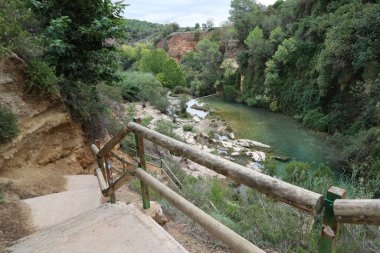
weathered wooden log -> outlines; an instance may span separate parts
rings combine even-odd
[[[265,252],[254,245],[227,227],[213,218],[197,207],[160,182],[142,169],[138,168],[136,171],[136,176],[152,189],[177,208],[187,215],[192,219],[199,224],[218,239],[225,243],[237,252],[242,253],[260,253]]]
[[[100,168],[96,168],[95,171],[95,173],[97,177],[100,188],[102,192],[103,193],[107,188],[108,187],[103,175],[103,174]]]
[[[115,193],[116,191],[124,185],[131,179],[131,175],[135,173],[131,171],[127,171],[129,172],[123,175],[119,178],[111,185],[106,189],[102,191],[102,194],[106,197],[108,197]]]
[[[97,156],[97,155],[99,151],[99,150],[95,144],[92,144],[91,147],[91,149],[94,155]]]
[[[335,217],[339,223],[361,224],[380,225],[380,199],[338,199],[340,200],[335,200],[333,205]]]
[[[313,215],[317,215],[321,212],[323,205],[323,195],[299,187],[250,169],[217,156],[206,152],[200,149],[178,141],[159,133],[135,123],[131,122],[127,126],[132,131],[141,135],[148,140],[165,148],[177,155],[187,158],[216,172],[234,180],[239,183],[246,185],[276,199],[288,204]]]
[[[124,138],[129,132],[128,128],[129,127],[125,126],[112,138],[107,143],[98,153],[98,157],[103,157],[117,145],[123,137]]]

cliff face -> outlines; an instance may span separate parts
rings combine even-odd
[[[28,198],[61,191],[66,187],[63,175],[85,173],[93,160],[84,135],[79,125],[72,121],[68,112],[59,97],[44,99],[30,97],[25,91],[24,75],[25,63],[14,55],[0,62],[0,104],[11,110],[18,118],[19,135],[8,143],[0,145],[0,191],[4,194],[7,201]]]
[[[158,48],[163,48],[168,51],[167,52],[170,57],[174,58],[178,61],[180,61],[185,54],[189,51],[194,51],[195,47],[199,40],[203,39],[206,36],[207,32],[200,31],[196,31],[194,32],[181,32],[173,33],[168,36],[164,39],[160,41],[157,45]]]

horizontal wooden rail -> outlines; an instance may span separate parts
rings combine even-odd
[[[97,177],[101,191],[103,195],[103,196],[108,197],[115,192],[129,181],[132,175],[134,175],[134,170],[129,170],[119,178],[112,184],[111,185],[107,185],[100,168],[95,169],[95,173]]]
[[[259,191],[278,200],[282,201],[288,204],[313,215],[318,215],[321,211],[323,207],[323,196],[319,194],[294,185],[287,183],[283,181],[258,172],[209,153],[161,134],[135,123],[131,122],[127,124],[129,130],[142,135],[146,139],[167,149],[173,153],[187,158],[216,172]]]
[[[339,199],[334,201],[333,210],[334,208],[334,213],[336,218],[339,223],[364,224],[376,225],[380,225],[380,199]]]
[[[126,126],[125,126],[112,138],[106,144],[97,154],[98,157],[103,157],[117,145],[121,140],[123,138],[129,133],[128,127]]]
[[[194,205],[160,182],[152,176],[143,170],[139,168],[136,171],[136,176],[152,189],[173,205],[199,224],[218,239],[226,244],[230,247],[237,252],[242,253],[260,253],[265,252],[254,245],[209,215]]]
[[[100,188],[102,193],[108,188],[108,186],[105,180],[101,170],[100,168],[96,168],[95,171],[95,173],[97,177]]]

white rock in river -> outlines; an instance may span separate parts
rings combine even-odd
[[[234,133],[230,133],[230,137],[231,139],[235,139],[235,137]]]
[[[266,157],[266,154],[264,152],[260,151],[250,151],[246,152],[246,155],[251,156],[253,160],[257,161],[255,162],[265,161]]]
[[[199,123],[200,122],[200,118],[198,116],[194,116],[196,117],[193,117],[194,122]]]
[[[231,153],[231,156],[239,156],[241,154],[238,152],[235,152]]]
[[[259,142],[246,139],[239,139],[234,142],[238,145],[249,148],[250,147],[257,147],[266,148],[270,148],[270,146]]]

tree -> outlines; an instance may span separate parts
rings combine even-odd
[[[198,23],[195,24],[195,29],[198,30],[196,29],[200,29],[200,24]]]
[[[76,1],[44,0],[34,0],[34,10],[45,28],[45,35],[48,46],[45,58],[55,67],[58,75],[62,75],[64,79],[61,83],[61,93],[66,104],[74,116],[80,120],[90,136],[100,133],[99,128],[100,113],[104,108],[95,87],[100,81],[111,82],[117,79],[116,72],[119,66],[114,41],[123,37],[125,31],[122,11],[125,5],[118,3],[114,3],[110,0]]]
[[[22,0],[6,1],[2,0],[0,3],[0,59],[11,52],[15,52],[19,56],[25,59],[41,55],[42,53],[41,38],[32,34],[31,31],[37,25],[37,21],[30,9],[26,1]]]
[[[259,26],[264,16],[263,6],[258,4],[254,1],[250,0],[232,0],[231,3],[230,15],[229,20],[233,23],[235,28],[238,33],[238,37],[239,41],[243,42],[247,38],[248,34],[254,27]]]
[[[173,59],[167,56],[167,55],[163,49],[158,49],[150,51],[146,51],[143,55],[142,59],[139,62],[138,66],[141,71],[153,73],[162,84],[166,87],[172,89],[176,86],[183,86],[185,81],[184,80],[184,75],[180,67],[177,62]]]
[[[203,95],[212,94],[215,90],[215,85],[217,81],[220,77],[221,73],[220,65],[222,61],[222,55],[219,50],[219,46],[217,42],[212,42],[208,39],[204,39],[197,43],[195,52],[188,52],[184,57],[182,61],[183,64],[187,70],[188,74],[187,81],[188,85],[191,86],[196,95]]]

